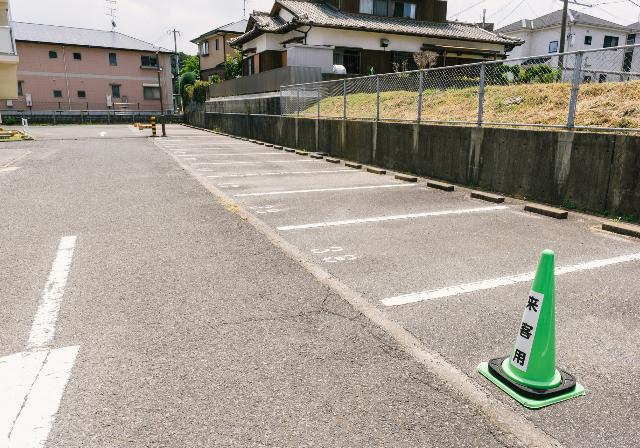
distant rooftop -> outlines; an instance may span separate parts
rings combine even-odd
[[[523,19],[496,30],[497,33],[503,33],[528,29],[540,29],[557,26],[560,26],[562,22],[562,10],[558,10],[531,20],[529,19]],[[577,24],[581,24],[599,27],[625,30],[629,30],[630,27],[622,25],[577,11],[568,9],[567,23]]]
[[[16,41],[23,42],[77,46],[152,52],[173,53],[169,50],[161,47],[155,47],[151,44],[117,32],[38,24],[18,22],[13,22]]]
[[[213,35],[221,33],[228,33],[243,34],[246,29],[248,21],[246,20],[239,21],[227,24],[203,34],[192,40],[191,41],[192,43],[196,43],[201,40]]]

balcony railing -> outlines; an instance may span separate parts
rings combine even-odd
[[[7,26],[0,26],[0,55],[17,55],[15,44],[11,27]]]

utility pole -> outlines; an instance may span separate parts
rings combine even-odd
[[[162,136],[166,138],[165,121],[165,117],[163,101],[162,94],[163,96],[161,80],[161,75],[162,67],[160,66],[159,51],[156,51],[156,59],[158,67],[158,79],[160,95],[161,116],[162,118]]]
[[[564,0],[563,12],[561,30],[560,42],[559,53],[564,53],[565,49],[566,29],[568,6],[569,0]],[[563,66],[563,56],[559,56],[559,60],[558,63],[560,68],[564,67]]]
[[[177,85],[177,92],[176,109],[180,109],[180,97],[181,99],[180,90],[180,77],[179,73],[180,69],[179,62],[179,57],[177,47],[177,41],[176,34],[180,34],[180,31],[176,31],[174,28],[173,32],[174,36],[175,60],[176,73]]]

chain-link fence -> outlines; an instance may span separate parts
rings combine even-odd
[[[369,76],[332,81],[282,86],[280,91],[282,115],[314,117],[389,120],[442,123],[453,123],[582,129],[596,129],[640,131],[640,44],[602,49],[540,56]]]

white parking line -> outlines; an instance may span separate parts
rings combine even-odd
[[[316,163],[320,160],[291,160],[285,161],[279,160],[277,161],[266,161],[244,162],[204,162],[193,164],[196,165],[220,165],[243,164],[254,164],[275,163],[294,163],[299,162],[297,163],[311,162]]]
[[[357,171],[349,169],[342,169],[340,170],[318,170],[306,171],[274,172],[260,173],[238,174],[219,175],[213,176],[206,176],[209,178],[237,177],[251,177],[258,176],[277,175],[300,174],[305,174],[328,173],[365,173],[362,171]]]
[[[69,236],[61,239],[56,257],[47,283],[44,289],[44,293],[36,314],[30,333],[27,348],[30,349],[43,347],[49,343],[53,337],[61,301],[66,283],[72,258],[76,240],[76,236]]]
[[[267,152],[263,153],[235,153],[213,154],[185,154],[180,156],[181,157],[194,156],[204,157],[202,156],[226,156],[249,155],[288,155],[290,154],[279,152]]]
[[[435,216],[481,212],[505,209],[507,209],[507,206],[492,206],[492,207],[465,209],[412,214],[377,217],[341,221],[316,223],[308,224],[277,227],[277,230],[285,231],[288,230],[303,229],[336,226],[385,221],[397,220]]]
[[[413,184],[393,184],[391,185],[363,186],[359,187],[345,187],[341,188],[319,189],[298,190],[255,193],[236,194],[235,197],[253,196],[272,195],[289,194],[308,193],[312,193],[332,191],[355,190],[365,189],[384,188],[393,188],[410,187],[415,185]]]
[[[433,299],[453,296],[480,290],[490,289],[522,282],[532,281],[535,276],[535,272],[528,272],[526,273],[492,279],[433,290],[416,293],[408,294],[381,300],[382,303],[387,306],[395,306]],[[569,266],[559,267],[555,268],[555,275],[557,276],[573,272],[589,270],[598,268],[610,265],[632,261],[640,260],[640,253],[599,260]]]

